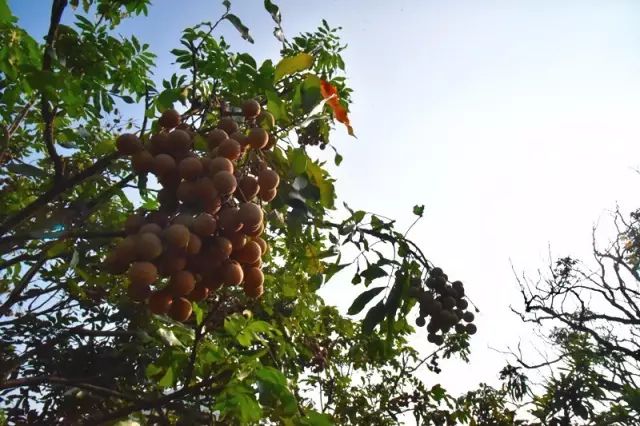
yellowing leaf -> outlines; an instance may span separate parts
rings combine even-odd
[[[274,81],[276,82],[280,80],[286,76],[309,68],[313,63],[314,58],[310,54],[304,53],[300,53],[295,56],[284,58],[276,65]]]

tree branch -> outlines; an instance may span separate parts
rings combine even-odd
[[[8,313],[11,308],[13,304],[17,302],[23,290],[24,290],[47,260],[46,253],[47,252],[43,251],[36,262],[27,272],[20,281],[14,288],[5,302],[0,307],[0,317],[4,316]]]

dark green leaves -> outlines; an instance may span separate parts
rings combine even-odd
[[[12,15],[6,0],[0,0],[0,24],[4,24],[9,23],[12,21]],[[266,5],[266,0],[265,3]]]
[[[359,274],[365,279],[365,285],[369,284],[374,280],[388,275],[386,271],[376,264],[373,264]]]
[[[381,323],[385,317],[386,312],[385,307],[384,301],[380,301],[380,302],[370,309],[367,313],[362,323],[362,331],[365,333],[371,333],[377,325]]]
[[[271,0],[264,0],[264,6],[265,8],[269,13],[276,24],[280,25],[281,23],[281,16],[280,11],[278,6],[274,4]]]
[[[39,168],[26,163],[11,163],[6,166],[6,169],[13,173],[17,174],[31,177],[46,178],[48,173]]]
[[[418,215],[416,216],[422,217],[423,215],[425,206],[423,205],[415,205],[413,208],[413,214]]]
[[[359,313],[372,299],[385,289],[385,287],[376,287],[365,291],[358,296],[354,301],[348,310],[348,315],[355,315]]]
[[[254,43],[254,39],[250,36],[248,27],[246,27],[236,15],[232,14],[228,14],[224,17],[233,24],[235,28],[239,31],[243,39],[244,39],[251,43]]]

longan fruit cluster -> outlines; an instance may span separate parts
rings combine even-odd
[[[420,280],[414,281],[412,285],[412,293],[419,303],[419,315],[415,322],[418,327],[427,326],[428,336],[428,341],[441,346],[444,342],[444,335],[453,328],[458,334],[467,333],[473,335],[477,330],[474,320],[474,314],[467,309],[469,304],[465,297],[464,284],[460,281],[455,281],[449,284],[448,277],[441,268],[436,267],[431,270],[425,282],[426,289],[422,287]],[[430,318],[428,324],[426,318]]]
[[[249,100],[242,106],[247,123],[254,126],[242,131],[232,117],[222,117],[215,129],[205,135],[208,149],[205,155],[198,155],[193,149],[195,133],[182,123],[180,115],[174,110],[164,111],[158,122],[162,130],[151,136],[146,145],[134,135],[124,134],[117,138],[116,145],[119,153],[130,156],[132,169],[139,174],[153,173],[162,187],[158,192],[159,211],[130,215],[124,226],[127,235],[106,258],[106,265],[112,273],[127,273],[129,280],[128,296],[135,301],[147,303],[150,311],[156,314],[166,314],[178,321],[186,321],[192,314],[191,302],[204,300],[223,286],[241,286],[247,297],[258,298],[263,294],[262,258],[268,251],[268,244],[261,237],[264,230],[264,214],[261,204],[272,200],[276,195],[280,179],[278,174],[267,166],[261,151],[276,144],[271,135],[261,127],[255,127],[258,115],[265,115],[257,101]]]

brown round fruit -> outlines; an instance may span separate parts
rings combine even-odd
[[[177,155],[183,154],[188,151],[191,147],[191,136],[188,132],[184,130],[177,129],[169,133],[169,149],[173,155],[179,154]]]
[[[261,251],[261,255],[264,256],[268,251],[268,245],[266,241],[262,238],[260,237],[256,237],[252,239],[260,246]]]
[[[182,181],[178,186],[176,194],[178,199],[187,204],[195,203],[198,199],[196,191],[196,185],[191,181]]]
[[[162,127],[166,129],[172,129],[176,127],[180,124],[181,118],[180,114],[176,110],[168,109],[162,113],[157,123]]]
[[[213,238],[210,245],[208,252],[210,256],[212,261],[216,262],[216,261],[220,262],[227,259],[231,255],[232,251],[232,245],[230,241],[226,238],[218,236]]]
[[[186,249],[186,252],[191,255],[194,255],[200,252],[202,245],[202,241],[198,235],[191,233],[190,236],[189,242]]]
[[[129,266],[128,262],[123,261],[119,258],[115,252],[110,252],[105,258],[103,265],[104,270],[112,274],[119,275],[127,272]]]
[[[145,260],[149,261],[154,259],[161,255],[163,250],[162,243],[160,239],[156,234],[152,233],[142,233],[137,236],[136,241],[136,250],[137,258],[141,260]]]
[[[181,298],[174,299],[172,304],[169,310],[169,316],[173,319],[177,321],[182,322],[188,320],[192,313],[192,306],[190,301],[185,298],[179,297]]]
[[[202,213],[194,219],[193,226],[193,231],[200,236],[205,237],[211,236],[216,231],[217,225],[215,218],[211,215],[207,213]]]
[[[255,267],[249,267],[244,269],[244,287],[262,287],[264,282],[264,277],[263,273],[259,268]]]
[[[221,276],[223,281],[225,285],[232,286],[238,285],[242,282],[244,277],[243,270],[241,266],[237,261],[229,260],[222,265],[220,269]]]
[[[218,172],[222,171],[226,171],[230,173],[234,173],[234,166],[232,162],[228,159],[224,157],[217,157],[213,159],[212,158],[210,168],[210,172],[209,176],[214,177]]]
[[[279,186],[280,179],[279,175],[271,169],[265,169],[259,172],[258,181],[260,188],[266,191],[277,188],[278,184]]]
[[[154,234],[159,237],[162,235],[162,229],[158,224],[154,223],[149,223],[142,226],[139,231],[140,234],[147,233],[149,233]]]
[[[202,208],[204,212],[214,215],[218,213],[222,205],[221,198],[216,195],[215,197],[209,197],[209,199],[202,199]],[[216,193],[217,194],[217,190]]]
[[[251,99],[246,101],[245,101],[242,106],[242,111],[245,117],[250,119],[256,117],[260,114],[261,110],[261,106],[260,105],[256,100]]]
[[[244,150],[248,143],[246,134],[240,130],[236,131],[236,132],[229,136],[230,138],[231,139],[237,141],[240,145],[243,150]]]
[[[187,260],[185,256],[181,254],[167,251],[166,250],[156,262],[158,266],[160,275],[164,277],[169,276],[184,269],[187,264]]]
[[[137,136],[133,134],[126,133],[119,136],[116,140],[116,147],[119,153],[125,155],[130,155],[140,151],[143,149],[143,144]]]
[[[177,168],[175,168],[170,171],[164,175],[160,176],[156,175],[159,183],[163,186],[163,188],[169,189],[175,191],[182,180],[178,173]],[[174,196],[175,198],[175,193]]]
[[[153,166],[153,173],[160,177],[165,176],[176,170],[176,163],[173,157],[167,154],[159,154],[154,157]]]
[[[258,150],[264,148],[267,144],[269,139],[269,135],[267,131],[259,127],[250,129],[247,139],[248,144],[254,149]]]
[[[149,297],[148,304],[149,310],[153,313],[159,315],[166,314],[172,306],[172,296],[168,292],[164,291],[156,291]]]
[[[203,168],[202,163],[197,157],[187,157],[182,159],[178,165],[178,171],[181,177],[188,180],[193,180],[200,176],[203,172]]]
[[[224,117],[222,118],[221,118],[217,126],[217,128],[224,130],[227,134],[231,134],[238,130],[238,125],[233,118],[229,117]]]
[[[260,259],[261,255],[261,250],[259,245],[254,241],[248,241],[241,250],[234,254],[234,258],[240,262],[247,264],[252,264],[256,262]]]
[[[215,129],[208,133],[206,138],[209,150],[212,150],[218,147],[222,141],[228,139],[228,133],[221,129]]]
[[[254,298],[259,298],[264,293],[264,289],[262,286],[256,287],[246,287],[246,285],[243,289],[245,294],[249,297]]]
[[[222,287],[223,283],[219,269],[215,269],[209,273],[204,275],[200,285],[207,288],[210,291],[214,291]]]
[[[129,278],[132,284],[141,285],[149,285],[153,283],[157,278],[158,272],[156,267],[153,263],[149,262],[133,262],[130,267],[128,273]]]
[[[180,213],[172,219],[171,223],[174,224],[178,224],[183,225],[188,228],[191,228],[193,224],[194,220],[194,216],[188,213]]]
[[[242,201],[250,201],[255,198],[255,197],[259,191],[260,187],[256,178],[249,175],[245,175],[239,180],[238,185],[236,192],[237,197]]]
[[[154,166],[154,157],[148,150],[142,150],[132,155],[132,159],[131,161],[133,170],[137,174],[146,174],[152,171]]]
[[[128,264],[136,259],[136,236],[128,236],[120,241],[116,247],[114,253],[118,261],[124,263]]]
[[[212,179],[208,177],[202,177],[195,181],[195,191],[199,200],[203,203],[214,200],[218,195],[214,185]]]
[[[151,136],[149,144],[149,150],[154,156],[163,153],[169,153],[169,140],[167,132],[161,132]]]
[[[183,248],[187,246],[189,241],[190,235],[189,229],[186,226],[178,224],[173,224],[164,230],[164,238],[167,243],[175,248]]]
[[[238,211],[238,217],[240,221],[244,226],[248,228],[252,228],[261,224],[263,220],[264,215],[261,207],[254,203],[249,202],[240,204]]]
[[[150,212],[147,216],[146,220],[150,223],[155,223],[159,225],[159,226],[163,228],[167,226],[169,222],[169,217],[164,213],[156,211],[157,212]]]
[[[130,235],[130,234],[134,234],[138,232],[142,226],[146,223],[143,215],[139,214],[130,214],[127,218],[124,224],[124,228],[126,233]]]
[[[248,236],[253,237],[257,237],[263,233],[264,231],[264,224],[261,224],[252,229],[243,230],[244,233]]]
[[[192,301],[199,302],[206,299],[207,298],[209,293],[209,289],[205,286],[201,284],[198,284],[191,293],[190,293],[188,298]]]
[[[151,289],[149,285],[145,285],[135,284],[131,283],[128,288],[127,291],[129,298],[135,301],[140,302],[144,301],[149,298],[151,293]]]
[[[194,289],[195,285],[195,278],[191,272],[184,270],[172,274],[167,289],[172,295],[177,297],[187,295]]]
[[[235,176],[231,173],[227,171],[219,171],[213,178],[213,183],[216,189],[219,193],[224,195],[233,193],[237,186],[237,182]]]
[[[239,232],[228,232],[230,233],[225,233],[225,237],[228,238],[232,245],[232,252],[237,252],[241,250],[245,246],[247,242],[247,237],[243,233]]]
[[[222,229],[227,232],[236,232],[242,228],[242,222],[240,222],[239,213],[239,209],[236,207],[226,207],[221,209],[218,215],[218,227]]]
[[[240,156],[242,152],[242,148],[239,142],[235,140],[231,139],[227,139],[222,141],[218,147],[218,155],[226,158],[230,160],[237,160]]]
[[[277,139],[274,134],[269,134],[269,139],[267,145],[262,149],[267,150],[268,150],[272,148],[276,145],[277,141]]]
[[[276,197],[277,193],[277,189],[265,190],[261,188],[258,195],[261,200],[265,202],[269,202],[273,200]]]
[[[163,211],[174,211],[178,207],[179,203],[174,189],[166,188],[166,187],[157,192],[157,199]]]

